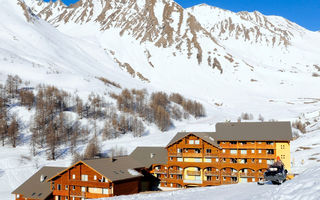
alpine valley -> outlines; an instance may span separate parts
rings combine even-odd
[[[116,105],[117,101],[114,97],[121,94],[126,89],[143,91],[150,94],[162,91],[167,94],[179,93],[186,99],[194,100],[203,106],[205,114],[200,117],[191,113],[184,117],[171,118],[170,126],[165,129],[140,115],[135,115],[145,128],[139,137],[135,137],[131,132],[107,139],[103,138],[104,118],[82,118],[70,109],[63,110],[69,122],[79,121],[80,125],[89,127],[87,138],[76,144],[76,152],[83,153],[89,141],[93,137],[99,138],[102,153],[108,153],[117,148],[129,153],[137,146],[165,146],[178,131],[214,131],[216,122],[235,121],[239,120],[250,121],[288,120],[293,124],[302,123],[305,130],[293,125],[295,139],[292,143],[293,172],[305,174],[315,173],[314,178],[297,177],[298,181],[316,181],[320,173],[316,168],[319,167],[320,158],[315,156],[320,154],[320,97],[319,93],[320,79],[320,34],[306,29],[280,16],[267,16],[257,11],[236,13],[204,4],[185,9],[172,0],[81,0],[69,6],[63,4],[60,0],[47,2],[40,0],[0,0],[0,84],[5,84],[8,77],[17,75],[22,81],[21,87],[33,90],[36,96],[39,92],[39,84],[53,86],[86,101],[89,95],[100,95],[108,105]],[[16,116],[20,124],[17,145],[13,148],[8,138],[0,148],[0,199],[13,199],[11,192],[42,166],[68,166],[72,159],[72,153],[67,144],[59,145],[56,160],[48,159],[46,146],[38,147],[38,153],[33,156],[31,152],[32,129],[33,119],[36,114],[36,106],[26,107],[21,105],[18,99],[13,98],[7,104],[8,116]],[[279,196],[289,199],[297,196],[286,196],[285,190],[290,187],[293,192],[306,192],[305,185],[299,185],[293,180],[278,187]],[[131,199],[177,199],[182,193],[169,192],[164,196],[136,196]],[[236,185],[194,190],[217,192],[229,187],[241,194],[241,184]],[[183,114],[184,106],[170,101],[171,108],[179,108]],[[114,106],[119,115],[124,112],[119,107]],[[252,191],[256,186],[248,183]],[[267,186],[265,192],[269,191],[271,186]]]

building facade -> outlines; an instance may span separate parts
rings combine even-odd
[[[255,182],[263,179],[263,174],[272,163],[279,157],[283,162],[287,170],[290,171],[290,141],[292,137],[290,122],[260,122],[258,123],[218,123],[216,127],[216,132],[186,132],[178,133],[170,142],[166,148],[168,152],[168,161],[166,165],[154,165],[151,172],[160,179],[160,186],[165,187],[175,187],[212,186],[224,184],[231,184],[241,182]]]

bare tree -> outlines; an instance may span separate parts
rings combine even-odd
[[[15,116],[13,116],[9,126],[8,129],[8,134],[10,142],[14,148],[16,147],[17,143],[19,129],[19,125],[18,121],[17,121]]]

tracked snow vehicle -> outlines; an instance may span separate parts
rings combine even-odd
[[[264,180],[263,182],[259,181],[258,184],[261,185],[265,184],[266,182],[271,181],[272,184],[277,184],[279,185],[286,181],[288,172],[284,167],[283,163],[281,163],[277,162],[272,165],[270,165],[268,169],[264,174]]]

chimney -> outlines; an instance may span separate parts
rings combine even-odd
[[[155,154],[154,153],[150,153],[150,158],[154,158]]]
[[[46,177],[42,174],[41,174],[40,178],[40,182],[44,182],[44,181]]]

